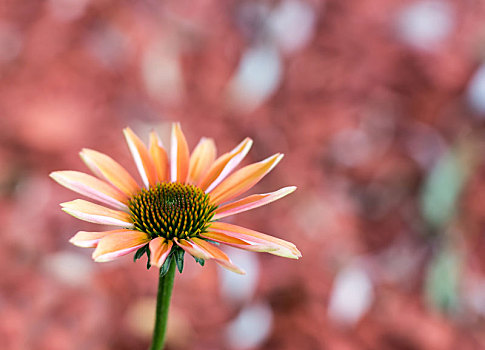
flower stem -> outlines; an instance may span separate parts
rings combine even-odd
[[[172,260],[168,272],[163,276],[160,275],[158,289],[156,311],[156,317],[152,341],[150,350],[162,350],[164,343],[166,331],[168,314],[173,286],[176,267],[176,262]]]

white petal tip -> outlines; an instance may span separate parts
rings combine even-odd
[[[253,143],[253,139],[249,137],[248,137],[243,141],[247,142],[247,143],[250,147]]]
[[[85,248],[94,248],[97,246],[97,242],[100,240],[88,241],[82,241],[76,240],[72,238],[72,239],[69,240],[70,243],[78,247]]]
[[[293,193],[297,188],[296,186],[287,186],[289,187],[285,187],[280,190],[282,194],[283,192],[285,196],[286,195]]]
[[[112,261],[114,259],[108,259],[101,256],[100,257],[94,258],[93,259],[95,262],[100,263]]]

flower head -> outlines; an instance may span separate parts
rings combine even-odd
[[[98,262],[109,261],[135,251],[135,260],[147,253],[149,266],[154,265],[166,271],[173,259],[181,272],[185,252],[190,253],[202,266],[205,260],[213,260],[225,268],[238,273],[243,273],[217,245],[221,243],[250,251],[261,252],[297,259],[302,256],[294,244],[250,229],[218,221],[222,218],[261,206],[281,198],[294,191],[295,187],[286,187],[271,193],[257,194],[235,200],[239,196],[251,188],[272,169],[282,158],[282,154],[276,154],[266,159],[234,171],[251,147],[252,140],[247,138],[231,151],[216,158],[216,148],[212,139],[202,138],[191,154],[179,124],[172,126],[171,151],[170,158],[156,133],[151,133],[148,147],[128,128],[124,129],[125,137],[143,182],[143,187],[120,165],[109,156],[90,149],[83,149],[80,156],[95,176],[75,171],[57,171],[49,174],[55,181],[72,190],[98,202],[102,205],[79,199],[61,204],[64,211],[82,220],[100,224],[119,226],[116,230],[93,232],[80,231],[69,241],[77,246],[96,248],[92,258]]]

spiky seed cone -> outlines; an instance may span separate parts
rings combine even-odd
[[[192,185],[188,185],[177,183],[162,183],[148,189],[143,189],[129,201],[129,206],[131,217],[136,229],[143,232],[150,234],[152,238],[158,237],[162,237],[170,240],[176,237],[180,239],[194,237],[206,230],[208,224],[212,218],[217,207],[209,203],[209,196],[200,189]]]

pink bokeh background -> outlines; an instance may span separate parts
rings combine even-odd
[[[215,138],[220,155],[248,136],[255,141],[245,165],[281,151],[286,157],[251,193],[263,193],[294,184],[299,190],[279,202],[230,218],[232,222],[295,242],[304,257],[297,262],[265,254],[246,254],[230,249],[227,253],[249,271],[246,278],[235,278],[209,263],[202,269],[188,256],[184,273],[176,277],[167,344],[169,350],[258,349],[316,349],[345,350],[361,349],[436,350],[485,348],[485,152],[485,3],[479,1],[401,0],[322,1],[300,0],[262,1],[47,0],[26,2],[7,0],[0,4],[0,305],[0,343],[2,349],[67,350],[145,349],[149,346],[158,272],[129,257],[101,265],[91,261],[90,250],[71,246],[67,240],[79,230],[96,230],[98,226],[81,222],[61,212],[58,204],[78,197],[47,177],[52,170],[87,170],[77,155],[84,146],[109,154],[137,174],[120,130],[128,125],[147,141],[148,131],[157,129],[167,144],[171,121],[180,121],[192,149],[202,136]]]

